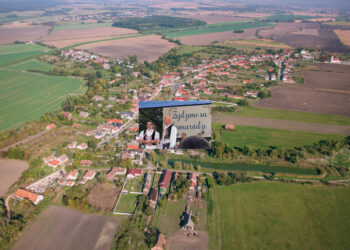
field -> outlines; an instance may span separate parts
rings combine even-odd
[[[350,46],[350,30],[334,30],[334,31],[337,35],[343,44],[346,45]]]
[[[228,113],[223,113],[225,114],[235,116],[242,116],[260,118],[264,118],[281,120],[292,121],[304,122],[321,124],[340,125],[350,126],[350,117],[341,116],[333,115],[312,113],[295,111],[286,110],[282,110],[267,108],[262,108],[251,106],[241,108],[240,112]]]
[[[237,146],[242,148],[246,145],[249,145],[253,148],[262,148],[266,149],[270,146],[276,146],[280,148],[291,148],[306,145],[310,145],[321,140],[326,139],[337,139],[341,140],[346,136],[337,135],[333,135],[321,134],[298,131],[287,130],[283,130],[267,128],[244,126],[238,126],[237,124],[235,132],[223,130],[222,133],[222,137],[223,141],[227,142],[231,146]]]
[[[120,39],[88,44],[77,47],[79,49],[85,49],[101,55],[108,56],[120,59],[126,58],[130,55],[137,55],[140,62],[147,61],[153,61],[157,59],[162,55],[175,46],[175,44],[171,43],[166,40],[161,39],[161,36],[155,35],[146,36],[131,38]]]
[[[274,41],[273,40],[263,39],[258,39],[250,40],[244,39],[246,40],[228,41],[227,41],[223,44],[226,45],[230,45],[234,46],[239,45],[244,45],[258,47],[269,47],[273,48],[290,49],[291,47],[283,43]],[[245,30],[245,32],[249,30]],[[255,37],[255,32],[254,35]]]
[[[213,34],[214,33],[205,34],[193,35],[180,37],[179,39],[182,43],[190,45],[208,45],[216,41],[241,40],[239,39],[254,39],[257,37],[255,36],[257,28],[252,28],[248,29],[245,29],[243,33],[235,33],[232,31],[220,32]]]
[[[13,183],[17,181],[17,180],[21,175],[22,171],[26,170],[28,167],[28,163],[24,161],[14,160],[4,160],[0,159],[0,179],[1,177],[0,184],[0,197],[6,194],[6,193]]]
[[[211,14],[203,13],[196,13],[198,12],[193,13],[187,12],[189,13],[184,13],[179,15],[175,15],[178,17],[195,19],[203,21],[207,23],[208,24],[218,23],[225,22],[230,22],[249,21],[253,19],[250,17],[242,17],[236,16],[224,15],[209,13]]]
[[[273,97],[259,101],[256,105],[260,107],[282,109],[316,113],[350,116],[350,104],[348,101],[350,92],[350,88],[349,84],[350,76],[349,70],[350,66],[346,65],[317,64],[319,71],[304,70],[303,75],[306,83],[302,85],[298,84],[279,86],[272,88]]]
[[[6,27],[0,26],[0,34],[1,32],[0,41],[0,45],[7,44],[11,44],[16,41],[26,42],[39,40],[47,35],[49,28],[49,26],[40,25],[32,26],[27,25],[26,27]]]
[[[166,249],[173,250],[204,250],[208,249],[209,237],[208,233],[204,231],[197,231],[198,235],[197,237],[190,236],[189,238],[186,234],[186,233],[180,230],[171,236],[168,240]]]
[[[125,213],[129,213],[131,214],[134,212],[135,208],[136,199],[138,195],[139,194],[122,194],[118,204],[116,208],[115,212]]]
[[[233,32],[235,30],[247,29],[264,27],[271,26],[274,24],[268,22],[264,23],[244,22],[227,22],[225,23],[209,24],[203,27],[197,27],[194,29],[184,29],[179,31],[173,32],[172,31],[166,32],[166,35],[170,38],[176,38],[185,36],[189,36],[206,34],[222,32],[229,31]]]
[[[28,250],[33,249],[52,249],[53,245],[55,249],[104,249],[109,250],[116,230],[120,220],[119,218],[96,215],[85,214],[69,208],[54,206],[50,206],[37,218],[35,222],[28,227],[14,247],[14,250],[24,249]]]
[[[88,203],[95,207],[102,209],[106,211],[113,211],[114,207],[119,196],[120,190],[120,188],[115,188],[117,187],[113,184],[109,183],[100,184],[100,183],[93,187],[88,197]]]
[[[297,23],[284,22],[276,24],[273,28],[264,28],[258,32],[259,37],[270,39],[285,43],[292,47],[314,47],[321,48],[328,51],[333,52],[350,52],[350,47],[344,46],[334,32],[332,26],[322,26],[318,23]]]
[[[209,228],[210,244],[209,249],[231,249],[232,245],[239,249],[345,249],[350,243],[350,223],[350,216],[348,212],[350,208],[350,190],[345,188],[334,188],[275,183],[249,183],[251,184],[234,185],[223,187],[215,187],[212,192],[213,206],[213,212],[209,214]]]
[[[57,25],[54,27],[54,31],[64,30],[68,30],[85,29],[97,28],[106,27],[111,27],[112,23],[108,22],[104,22],[106,23],[100,23],[82,24],[81,23],[73,24]]]
[[[81,43],[99,40],[112,39],[110,38],[120,37],[125,35],[136,34],[137,32],[136,30],[121,28],[103,26],[99,27],[81,27],[81,25],[74,26],[67,26],[71,28],[63,28],[53,31],[47,36],[40,41],[44,43],[58,48],[62,48],[68,46]],[[56,27],[61,27],[60,25]]]
[[[45,47],[35,44],[14,44],[10,45],[6,45],[0,46],[0,67],[5,66],[30,59],[49,51],[49,49]]]
[[[181,229],[180,224],[180,218],[182,214],[185,210],[186,205],[186,201],[183,199],[181,199],[177,201],[168,201],[166,209],[164,214],[160,215],[158,222],[158,228],[160,231],[162,233],[169,236],[173,234],[177,231]]]

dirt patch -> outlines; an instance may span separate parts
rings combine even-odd
[[[270,119],[266,118],[260,118],[237,116],[221,114],[216,114],[212,117],[214,121],[219,121],[222,123],[232,123],[236,125],[250,126],[268,128],[287,130],[293,130],[310,132],[319,133],[331,134],[350,135],[350,127],[348,126],[333,125],[321,124],[315,124],[304,122],[291,121],[283,120]]]
[[[181,42],[185,44],[192,45],[208,45],[216,41],[241,40],[239,39],[256,39],[255,33],[256,33],[257,28],[254,28],[250,29],[245,29],[243,33],[235,33],[232,31],[220,32],[216,33],[188,36],[180,37]]]
[[[84,214],[75,210],[69,208],[56,206],[50,206],[37,218],[35,222],[28,227],[13,249],[18,250],[27,249],[25,250],[48,249],[106,249],[110,249],[116,229],[120,221],[119,218],[97,215]]]
[[[107,211],[113,211],[115,205],[120,193],[120,188],[117,188],[114,184],[110,183],[103,183],[105,184],[98,183],[92,190],[87,199],[88,203],[97,208]]]
[[[343,44],[346,45],[350,46],[350,30],[334,30],[334,31],[337,35]]]
[[[8,28],[2,27],[0,30],[1,35],[0,38],[0,45],[5,44],[10,44],[16,41],[26,42],[33,41],[37,41],[41,39],[47,35],[49,28],[48,26],[38,25],[36,25],[36,26]]]
[[[167,242],[167,247],[165,248],[172,250],[204,250],[208,249],[209,240],[209,236],[207,232],[203,231],[198,231],[198,236],[187,236],[185,232],[181,230],[173,234]]]
[[[126,58],[130,55],[137,55],[140,62],[147,61],[153,61],[157,59],[162,55],[172,48],[176,46],[174,43],[171,43],[157,35],[149,35],[146,36],[116,40],[94,43],[81,46],[77,47],[79,49],[85,49],[101,55],[108,56],[120,59]]]
[[[27,162],[18,160],[10,160],[0,159],[0,196],[1,196],[5,195],[8,190],[14,182],[16,182],[21,175],[22,171],[26,170],[29,166]]]
[[[305,84],[292,84],[274,87],[271,90],[273,94],[273,98],[263,99],[254,105],[262,107],[291,110],[338,115],[350,116],[350,104],[349,100],[350,96],[350,65],[318,64],[316,65],[321,71],[313,71],[307,70],[303,72]]]
[[[43,43],[54,46],[60,48],[71,45],[84,42],[107,39],[115,37],[122,36],[130,34],[135,34],[138,32],[135,30],[123,28],[111,27],[101,27],[99,28],[87,28],[67,30],[54,30],[47,36],[42,40]]]

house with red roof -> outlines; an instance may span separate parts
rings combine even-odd
[[[128,179],[132,179],[136,177],[138,177],[142,175],[142,169],[129,169],[127,176]]]
[[[15,192],[15,197],[18,199],[23,200],[21,199],[26,199],[30,201],[35,205],[37,205],[40,201],[44,199],[43,195],[35,194],[37,193],[32,192],[22,189],[17,189],[16,194]]]
[[[76,180],[78,176],[78,170],[73,170],[69,172],[66,177],[67,180]]]
[[[165,171],[161,177],[160,182],[159,180],[160,185],[159,183],[160,189],[160,193],[161,195],[165,194],[168,186],[170,182],[171,176],[171,171],[167,170],[165,170]]]
[[[127,171],[127,170],[128,169],[119,167],[117,168],[113,167],[107,174],[106,176],[108,181],[112,181],[119,175],[125,175]]]
[[[53,124],[49,124],[46,126],[46,130],[49,131],[55,128],[56,126],[56,125],[52,123]]]
[[[59,164],[60,166],[60,161],[59,161],[55,159],[56,160],[53,160],[47,163],[47,165],[53,168],[56,168]]]
[[[88,170],[83,177],[80,183],[83,184],[85,184],[87,180],[90,180],[94,178],[96,174],[96,171],[92,170]]]

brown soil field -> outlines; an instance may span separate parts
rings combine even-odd
[[[343,44],[346,45],[350,46],[350,30],[334,30],[334,31],[337,35]]]
[[[109,250],[113,240],[114,235],[120,221],[119,218],[97,215],[85,214],[69,208],[56,206],[51,206],[39,215],[35,222],[28,226],[19,240],[12,249],[17,250],[26,250],[49,249],[58,249],[62,250],[69,249],[104,249]]]
[[[54,46],[60,48],[83,42],[107,39],[120,36],[131,34],[135,34],[138,32],[135,30],[123,28],[111,27],[101,27],[99,28],[87,28],[67,30],[61,30],[53,31],[47,36],[42,40],[43,43]]]
[[[121,59],[125,58],[130,55],[137,55],[140,62],[147,61],[151,62],[157,59],[162,55],[172,48],[176,46],[175,44],[163,39],[158,35],[148,35],[146,36],[109,41],[87,44],[76,48],[81,49],[85,49],[101,55],[108,56]]]
[[[0,196],[4,196],[13,183],[15,183],[21,175],[22,171],[26,170],[29,166],[27,162],[18,160],[10,160],[0,159]]]
[[[302,47],[319,48],[331,52],[350,53],[350,46],[344,46],[340,41],[338,37],[334,32],[331,27],[322,26],[318,23],[279,23],[272,28],[267,28],[260,30],[258,35],[262,37],[274,40],[285,43],[293,47]],[[312,30],[311,35],[306,32]],[[318,31],[318,35],[316,35],[316,30]]]
[[[180,230],[172,235],[167,241],[167,244],[166,249],[175,250],[207,250],[208,248],[209,240],[209,236],[207,232],[203,231],[197,231],[199,235],[195,237],[193,236],[188,237],[184,232]]]
[[[41,39],[47,35],[49,28],[48,26],[37,25],[35,26],[22,27],[10,28],[0,28],[0,45],[5,44],[10,44],[16,41],[26,42],[31,41],[36,41]]]
[[[257,127],[269,128],[287,130],[292,130],[310,132],[316,133],[333,134],[346,135],[350,135],[350,126],[333,125],[321,124],[316,124],[304,122],[281,120],[263,118],[247,117],[230,115],[222,114],[213,114],[213,120],[218,121],[222,123],[232,123],[236,125],[252,126]]]
[[[107,183],[103,184],[100,183],[94,187],[89,195],[87,200],[89,204],[90,204],[95,207],[98,208],[102,209],[106,211],[113,211],[114,207],[119,196],[121,190],[111,183]]]
[[[197,35],[180,37],[181,42],[185,44],[192,45],[208,45],[214,42],[215,41],[226,41],[230,40],[251,39],[256,39],[255,33],[256,33],[257,28],[253,28],[251,29],[247,29],[242,33],[235,33],[232,31],[220,32],[216,33],[206,34]]]
[[[303,73],[305,84],[293,84],[273,87],[271,90],[273,94],[273,97],[259,101],[254,105],[261,107],[283,109],[317,113],[332,114],[337,115],[350,116],[350,104],[349,100],[350,96],[350,65],[345,65],[318,64],[317,66],[321,71],[315,71],[305,70]]]
[[[19,28],[34,27],[28,22],[11,22],[13,23],[8,23],[1,25],[0,24],[0,29],[7,28]]]

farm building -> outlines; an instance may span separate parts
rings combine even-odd
[[[110,181],[114,180],[117,175],[125,175],[127,170],[125,169],[127,168],[122,168],[118,167],[120,168],[112,168],[107,175],[107,177],[106,175],[108,181]]]
[[[70,171],[67,175],[66,179],[69,180],[76,180],[78,176],[78,170],[74,170]]]
[[[171,177],[171,171],[167,170],[166,170],[162,176],[160,182],[160,193],[161,195],[165,194],[166,191],[170,181]]]
[[[88,170],[83,177],[83,178],[80,183],[83,184],[85,184],[87,180],[90,180],[94,178],[96,174],[96,171],[92,170]]]
[[[33,203],[35,205],[36,205],[44,198],[43,195],[39,195],[35,193],[22,189],[17,189],[16,194],[15,192],[15,197],[22,200],[23,199],[27,199]]]
[[[153,188],[152,189],[150,193],[150,198],[149,203],[150,201],[150,206],[151,208],[155,208],[157,201],[157,189]]]
[[[128,179],[132,179],[134,178],[142,175],[142,169],[129,169],[127,176]]]

